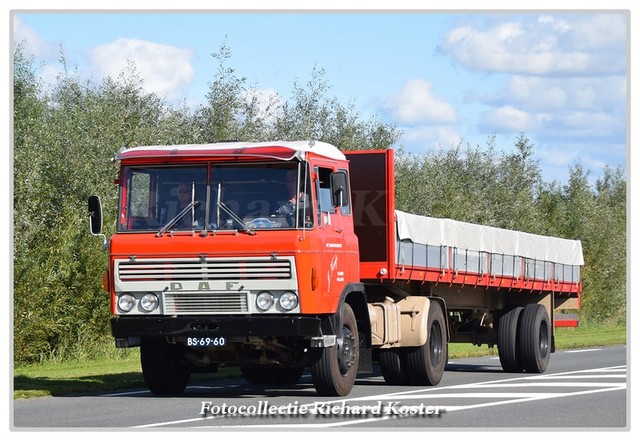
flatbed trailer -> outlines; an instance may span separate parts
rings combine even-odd
[[[502,367],[508,371],[544,372],[550,353],[555,352],[554,327],[577,326],[577,320],[561,314],[562,320],[555,321],[557,311],[580,309],[582,252],[581,241],[544,236],[451,220],[410,214],[395,209],[394,151],[390,150],[345,152],[350,164],[354,205],[361,216],[354,219],[355,229],[360,245],[361,278],[365,284],[370,302],[383,312],[371,316],[394,316],[393,310],[402,298],[427,298],[439,304],[446,316],[447,342],[498,345]],[[391,338],[378,338],[378,356],[389,380],[396,383],[406,383],[406,350]],[[405,318],[404,328],[411,326],[406,319],[414,305],[407,305],[399,316]],[[397,340],[402,340],[402,325],[398,323]],[[524,330],[525,324],[536,328],[532,331]],[[378,296],[378,303],[370,300]]]

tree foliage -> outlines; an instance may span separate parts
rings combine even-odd
[[[290,97],[272,96],[267,100],[230,65],[231,51],[225,42],[213,56],[220,64],[212,77],[205,104],[196,109],[170,105],[156,95],[146,92],[134,65],[129,65],[119,76],[98,82],[83,81],[61,54],[62,73],[48,89],[41,83],[37,64],[18,46],[14,52],[13,105],[14,112],[13,149],[13,288],[14,358],[17,363],[33,362],[52,356],[73,357],[78,346],[108,335],[109,297],[102,291],[102,273],[106,267],[106,254],[100,251],[100,242],[88,236],[86,204],[89,194],[101,194],[106,219],[115,219],[117,165],[110,160],[121,148],[138,145],[196,143],[233,139],[250,141],[316,139],[332,143],[346,150],[394,147],[400,139],[400,132],[393,126],[359,114],[353,103],[343,103],[332,96],[323,69],[314,68],[307,83],[294,82]],[[522,134],[511,148],[501,149],[491,137],[485,147],[460,146],[422,154],[410,154],[400,149],[397,153],[397,208],[411,212],[582,240],[585,251],[583,317],[594,322],[625,319],[626,241],[626,181],[621,169],[607,169],[594,186],[590,185],[587,171],[575,165],[567,185],[543,182],[531,142]],[[112,224],[106,222],[106,234],[112,234]]]

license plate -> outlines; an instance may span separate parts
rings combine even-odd
[[[188,337],[186,340],[186,345],[189,347],[221,347],[226,345],[226,339],[223,337]]]

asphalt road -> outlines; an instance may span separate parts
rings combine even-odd
[[[182,396],[157,398],[147,390],[130,390],[106,394],[14,400],[12,429],[18,431],[49,428],[118,429],[182,429],[189,428],[250,431],[255,430],[313,430],[329,428],[369,430],[382,428],[389,430],[406,429],[421,430],[454,428],[458,429],[503,428],[518,430],[573,428],[625,429],[628,425],[628,376],[626,347],[619,346],[553,353],[546,373],[537,375],[503,373],[497,358],[489,357],[451,360],[441,383],[434,387],[409,387],[387,386],[379,374],[359,378],[351,394],[345,399],[331,399],[316,396],[309,375],[304,375],[300,383],[293,387],[258,387],[249,385],[243,380],[197,383],[197,376]]]

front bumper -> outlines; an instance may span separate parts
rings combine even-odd
[[[278,316],[200,316],[178,317],[134,317],[113,317],[111,321],[112,335],[117,339],[126,339],[148,337],[196,337],[200,336],[241,337],[255,336],[264,337],[292,337],[309,338],[321,336],[321,319],[316,316],[287,315]]]

